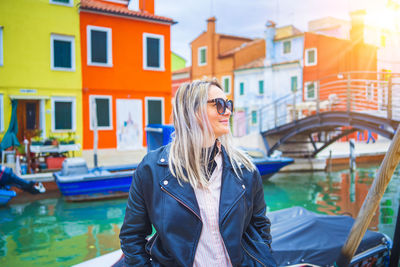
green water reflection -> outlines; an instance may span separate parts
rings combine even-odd
[[[47,199],[24,204],[12,205],[0,208],[0,266],[70,266],[95,257],[119,249],[119,229],[122,223],[125,210],[126,199],[106,201],[81,203],[68,203],[61,199]],[[294,206],[301,206],[315,212],[329,214],[348,214],[354,217],[360,208],[378,168],[359,169],[353,175],[347,170],[330,173],[313,173],[279,174],[264,182],[264,192],[269,211],[277,210]],[[400,195],[400,176],[397,170],[395,175],[390,183],[377,212],[370,226],[371,229],[383,232],[393,237]]]

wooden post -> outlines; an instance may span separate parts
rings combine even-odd
[[[346,89],[347,95],[346,99],[347,105],[347,112],[350,112],[351,110],[351,80],[350,73],[348,73],[347,78],[347,85]]]
[[[316,114],[319,114],[320,112],[320,82],[319,80],[317,81],[316,100],[317,100],[316,107]]]
[[[341,251],[341,253],[336,263],[340,267],[348,266],[366,231],[370,223],[391,178],[400,160],[400,126],[399,126],[381,165],[361,209],[351,230],[347,240]]]
[[[350,139],[349,142],[350,151],[349,164],[350,171],[355,171],[356,169],[356,164],[355,147],[355,143],[354,139]]]
[[[387,117],[390,121],[392,118],[392,77],[390,74],[388,81],[388,98],[387,113]]]

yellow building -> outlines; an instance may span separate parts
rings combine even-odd
[[[11,115],[11,100],[18,100],[17,116],[18,122],[18,140],[22,143],[24,139],[39,136],[43,139],[53,136],[60,138],[74,138],[77,143],[82,144],[82,92],[81,63],[78,0],[0,0],[0,126],[1,138],[7,130]]]

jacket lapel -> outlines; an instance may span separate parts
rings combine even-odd
[[[165,174],[160,181],[160,185],[163,191],[164,190],[172,197],[192,212],[200,219],[201,219],[200,211],[194,191],[190,184],[191,183],[183,182],[179,183],[177,179],[172,175],[168,167],[168,156],[170,145],[168,145],[162,154],[160,158],[157,163],[166,167],[164,172]]]
[[[231,209],[237,202],[242,196],[245,192],[246,189],[243,181],[238,178],[235,173],[223,146],[222,145],[223,163],[223,168],[221,185],[221,189],[219,209],[219,223],[221,224]]]

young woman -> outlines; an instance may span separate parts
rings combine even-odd
[[[227,99],[220,85],[214,81],[197,81],[179,87],[173,102],[173,121],[175,129],[175,136],[172,143],[146,155],[134,174],[126,210],[125,219],[120,232],[121,246],[125,256],[125,266],[275,266],[270,249],[271,240],[270,229],[270,222],[265,215],[266,211],[261,177],[250,159],[232,146],[229,121],[233,108],[233,102]],[[146,238],[152,233],[152,225],[156,233],[148,240]]]

